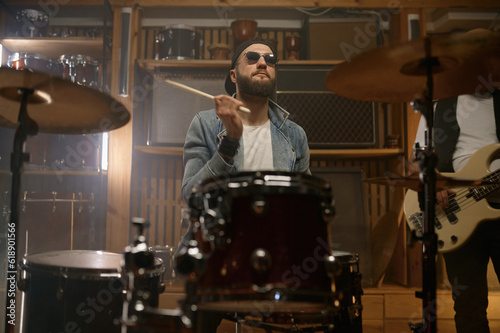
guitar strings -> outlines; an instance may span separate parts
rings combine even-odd
[[[467,208],[480,201],[475,199],[473,194],[470,189],[463,189],[453,193],[449,194],[449,200],[453,200],[449,207],[444,210],[440,208],[436,213],[436,217],[440,220],[443,218],[449,219],[447,213],[451,213],[459,211]],[[485,188],[483,187],[477,189],[480,191]],[[495,190],[499,186],[495,186]]]

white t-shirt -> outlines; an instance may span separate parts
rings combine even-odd
[[[245,171],[269,170],[273,170],[273,157],[270,126],[270,120],[262,125],[254,126],[243,125],[244,164],[243,169]]]
[[[453,156],[453,165],[455,172],[463,168],[473,153],[485,146],[490,144],[499,142],[496,132],[495,116],[493,110],[493,97],[483,98],[472,95],[458,96],[457,107],[457,121],[460,128],[460,133]],[[495,159],[490,166],[491,170],[496,170],[500,165],[500,161]]]

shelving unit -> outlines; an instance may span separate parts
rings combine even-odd
[[[101,162],[102,134],[96,134],[97,137],[91,139],[76,135],[67,136],[55,134],[40,133],[36,136],[27,139],[25,151],[31,155],[31,160],[25,163],[22,173],[22,193],[28,193],[38,199],[26,202],[26,206],[33,206],[22,215],[21,227],[30,231],[29,252],[52,250],[71,249],[65,247],[91,249],[103,249],[105,246],[107,182],[107,172],[102,170]],[[76,36],[66,37],[12,37],[13,33],[9,30],[2,30],[6,35],[0,37],[0,43],[3,49],[2,67],[10,54],[17,53],[38,54],[54,61],[59,59],[62,55],[83,55],[99,62],[99,70],[93,62],[92,69],[102,75],[104,64],[110,56],[107,36],[91,37]],[[58,199],[54,213],[37,198],[51,198],[53,192],[64,197],[91,197],[95,199],[93,210],[82,213],[72,205]],[[2,161],[1,181],[0,186],[2,192],[10,193],[9,183],[10,175],[6,161]],[[1,158],[8,160],[12,148],[2,144]],[[3,140],[10,142],[14,131],[1,128]],[[64,9],[59,8],[58,19],[63,19],[67,13]],[[73,217],[79,220],[79,231],[73,229]],[[44,70],[29,62],[27,67],[33,66],[32,70]],[[51,237],[41,230],[42,226],[51,233]],[[24,243],[24,234],[20,235],[19,243]],[[99,75],[99,82],[104,83],[104,76]],[[71,223],[71,234],[68,234],[68,223]],[[68,24],[74,23],[70,16],[67,20]],[[79,67],[77,74],[83,73],[83,69]],[[92,150],[83,152],[78,150],[83,148]],[[85,101],[75,100],[74,103],[85,103]],[[85,10],[80,15],[88,15]],[[54,238],[61,241],[54,243]],[[77,158],[82,158],[81,164]],[[55,28],[61,29],[62,25]]]
[[[103,39],[101,38],[73,37],[40,37],[36,38],[8,38],[0,39],[0,43],[12,53],[18,52],[33,53],[40,54],[50,58],[57,59],[64,54],[85,54],[95,59],[102,60],[103,52]]]
[[[335,158],[393,158],[403,154],[405,150],[397,148],[382,148],[380,149],[311,149],[310,154],[311,158],[317,158],[315,159],[324,158],[328,159]],[[182,156],[183,152],[183,147],[155,146],[134,146],[135,151],[145,154],[169,156]]]

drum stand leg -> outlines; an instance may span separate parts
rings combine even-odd
[[[437,333],[436,287],[436,267],[437,245],[437,235],[435,231],[436,180],[437,175],[435,169],[437,165],[437,157],[434,151],[433,144],[433,126],[434,120],[433,97],[433,74],[432,69],[439,64],[438,58],[431,56],[431,47],[430,40],[426,39],[425,43],[426,53],[426,58],[421,62],[420,66],[425,68],[427,72],[427,82],[426,91],[424,92],[425,102],[423,109],[423,115],[426,119],[428,128],[426,141],[427,147],[423,150],[417,151],[416,157],[419,162],[420,170],[420,177],[424,185],[425,206],[423,228],[423,235],[419,237],[413,237],[414,239],[421,240],[423,244],[423,287],[421,292],[416,292],[416,297],[422,298],[423,322],[415,324],[410,323],[411,330],[415,333]]]
[[[6,293],[6,314],[8,314],[10,309],[15,308],[16,301],[15,290],[12,294],[10,291],[10,281],[17,281],[17,246],[18,240],[19,204],[21,184],[21,172],[23,163],[30,158],[23,150],[24,144],[28,136],[36,135],[38,131],[38,126],[35,121],[30,118],[27,110],[28,98],[35,92],[31,89],[18,88],[17,92],[21,97],[20,111],[18,117],[18,127],[15,133],[13,151],[11,159],[11,170],[12,174],[11,191],[11,206],[8,230],[13,230],[14,238],[14,245],[12,249],[8,249],[7,253],[11,253],[8,258],[8,273]],[[16,324],[11,322],[8,316],[5,319],[5,332],[13,332]]]

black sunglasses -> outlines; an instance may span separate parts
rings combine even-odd
[[[273,54],[264,54],[262,55],[257,52],[253,51],[249,51],[244,54],[244,55],[250,63],[251,62],[256,62],[261,58],[259,57],[264,57],[264,59],[267,65],[272,66],[277,64],[279,59]]]

